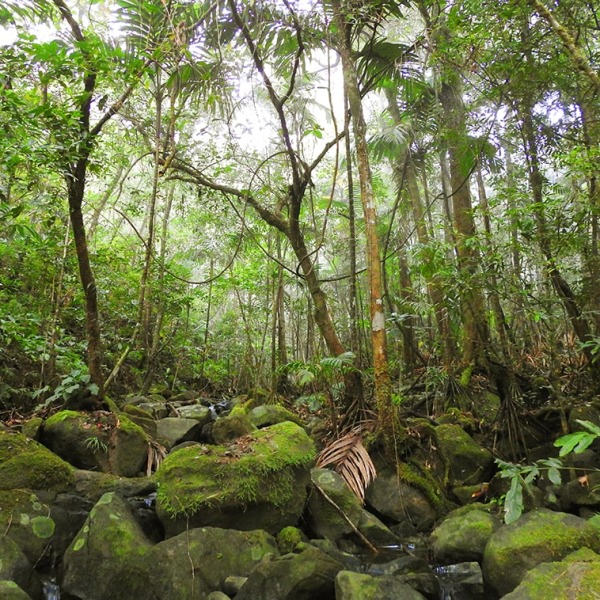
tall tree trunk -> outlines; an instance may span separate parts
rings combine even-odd
[[[440,99],[447,131],[446,140],[449,158],[453,208],[453,219],[456,241],[456,247],[462,291],[461,300],[464,329],[464,359],[466,363],[474,363],[487,368],[487,356],[490,346],[489,330],[486,318],[485,305],[479,268],[480,258],[477,248],[477,237],[469,186],[471,165],[464,106],[459,76],[449,65],[443,65],[441,71]],[[438,36],[449,35],[445,30],[439,30]]]
[[[532,113],[533,108],[531,101],[524,99],[519,107],[525,151],[529,174],[529,181],[533,202],[532,208],[537,228],[537,240],[545,262],[545,271],[550,280],[555,291],[562,302],[578,340],[582,343],[582,350],[593,373],[599,374],[600,364],[594,362],[594,357],[590,347],[585,344],[592,339],[589,323],[583,316],[576,297],[568,282],[564,278],[554,255],[544,208],[543,185],[543,179],[540,167],[538,148]]]
[[[358,83],[358,79],[348,36],[349,13],[339,0],[332,0],[332,5],[335,23],[337,27],[338,49],[341,55],[345,89],[351,111],[354,136],[367,243],[367,258],[370,298],[371,335],[374,375],[375,396],[381,427],[390,450],[397,434],[397,415],[391,400],[392,386],[388,368],[386,333],[386,323],[382,295],[382,284],[381,263],[377,230],[377,219],[366,137],[366,126]]]

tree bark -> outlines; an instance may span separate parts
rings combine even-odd
[[[377,230],[377,218],[366,136],[366,126],[356,70],[347,33],[348,13],[340,0],[333,0],[331,4],[333,9],[334,21],[337,27],[338,50],[341,57],[345,88],[351,112],[362,203],[365,222],[365,230],[367,241],[367,259],[370,296],[371,338],[373,358],[375,396],[381,428],[389,448],[392,448],[397,430],[397,415],[391,401],[392,386],[388,366],[386,332],[386,324],[382,294],[382,273]]]

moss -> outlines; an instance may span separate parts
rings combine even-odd
[[[420,465],[410,465],[406,463],[399,462],[397,466],[397,475],[401,481],[417,489],[423,493],[433,508],[437,511],[438,515],[445,513],[449,509],[450,505],[447,500],[443,495],[439,484],[430,473],[420,468]]]
[[[46,424],[51,426],[73,418],[80,418],[84,414],[73,410],[63,410],[56,413],[47,419]]]
[[[282,554],[290,553],[301,547],[302,544],[308,540],[300,529],[292,526],[284,527],[277,535],[276,540],[279,548]]]
[[[119,424],[118,429],[119,429],[126,433],[141,436],[146,439],[147,436],[142,427],[141,427],[128,418],[125,414],[121,413],[118,418],[119,420]]]
[[[229,414],[229,416],[244,416],[246,415],[248,410],[249,410],[248,406],[252,403],[252,399],[246,402],[247,403],[237,405],[232,408]]]
[[[29,439],[21,434],[0,432],[0,489],[11,489],[20,488],[54,490],[69,487],[74,481],[72,467],[39,443]]]
[[[123,412],[131,416],[136,416],[141,418],[150,419],[154,419],[153,415],[149,412],[135,405],[128,404],[123,407]],[[121,415],[122,417],[122,412]]]
[[[259,501],[271,503],[276,506],[284,506],[292,499],[295,480],[294,467],[306,467],[314,461],[315,451],[312,442],[300,427],[292,423],[285,422],[252,433],[237,440],[229,446],[193,446],[182,449],[170,456],[163,462],[156,475],[159,502],[165,511],[173,516],[194,514],[203,506],[248,504]]]

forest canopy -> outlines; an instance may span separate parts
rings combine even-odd
[[[0,9],[0,299],[0,398],[3,411],[16,410],[7,390],[19,390],[23,406],[61,399],[67,390],[85,387],[95,395],[191,386],[224,394],[259,389],[300,399],[311,411],[334,401],[341,414],[375,410],[384,424],[414,385],[437,392],[442,405],[479,376],[508,403],[536,403],[547,394],[578,394],[598,387],[600,339],[599,247],[600,17],[595,2],[531,0],[484,1],[215,0],[7,0]]]

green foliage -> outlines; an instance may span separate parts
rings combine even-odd
[[[96,395],[99,390],[98,386],[90,381],[90,376],[85,367],[79,369],[73,369],[68,375],[64,376],[59,384],[54,389],[51,395],[42,403],[36,407],[36,411],[45,409],[57,400],[67,401],[74,393],[87,391],[92,395]],[[34,399],[44,394],[50,390],[49,385],[33,393]]]
[[[531,494],[530,487],[537,478],[545,472],[549,480],[556,485],[560,485],[562,480],[561,470],[565,468],[559,458],[541,459],[530,465],[520,465],[506,462],[496,459],[496,463],[500,469],[500,477],[510,479],[510,488],[504,499],[505,520],[507,524],[518,520],[524,509],[524,492]],[[559,456],[564,457],[571,453],[579,454],[589,447],[596,439],[600,439],[600,427],[588,421],[578,420],[576,421],[588,431],[568,433],[556,440],[554,445],[560,448]]]

